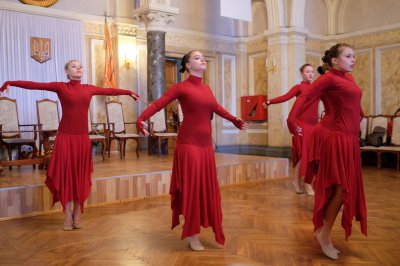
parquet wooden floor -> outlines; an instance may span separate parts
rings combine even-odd
[[[211,229],[203,229],[201,238],[206,248],[205,252],[194,252],[189,250],[186,242],[180,240],[181,228],[170,231],[171,215],[169,197],[160,197],[86,209],[82,220],[83,229],[67,232],[61,231],[64,216],[60,213],[5,221],[0,222],[0,265],[199,265],[400,265],[400,172],[393,169],[377,169],[373,167],[364,168],[364,177],[369,219],[367,238],[360,233],[358,222],[353,222],[353,234],[346,243],[339,218],[336,222],[333,235],[335,244],[341,251],[340,259],[334,262],[324,256],[312,235],[313,228],[311,223],[313,198],[306,195],[296,195],[290,185],[290,179],[266,181],[237,186],[229,186],[222,188],[223,213],[224,217],[223,224],[227,242],[224,247],[215,243]]]

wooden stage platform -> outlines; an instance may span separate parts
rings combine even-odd
[[[168,194],[169,189],[173,157],[172,153],[166,156],[149,156],[145,153],[141,153],[138,159],[134,153],[127,153],[125,159],[120,160],[117,152],[111,154],[111,157],[103,161],[100,155],[94,156],[94,172],[92,178],[92,187],[91,194],[87,202],[87,206],[92,206],[122,202]],[[52,196],[44,184],[45,176],[45,171],[33,168],[29,166],[13,167],[12,171],[5,169],[0,177],[0,220],[4,220],[21,217],[62,211],[59,203],[52,207]],[[289,172],[289,163],[287,158],[274,158],[244,155],[222,154],[216,152],[216,159],[218,178],[220,186],[238,184],[259,180],[267,180],[287,177]]]

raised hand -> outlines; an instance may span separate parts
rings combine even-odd
[[[234,125],[241,130],[244,130],[248,128],[248,124],[245,122],[244,121],[244,120],[238,117],[236,117],[236,121],[234,121]]]
[[[7,94],[9,92],[9,88],[10,86],[8,81],[4,83],[0,89],[0,96],[5,90]]]
[[[139,98],[140,100],[140,96],[137,94],[133,92],[128,96],[132,97],[136,102]]]
[[[296,123],[293,119],[288,118],[287,120],[287,124],[289,131],[292,135],[297,135],[302,136],[302,130]]]
[[[267,102],[263,102],[263,104],[262,104],[265,110],[266,109],[267,109],[270,103],[270,101],[265,101]]]
[[[149,132],[145,129],[148,128],[148,124],[141,120],[138,120],[136,126],[137,124],[137,127],[138,131],[142,133],[146,136],[149,136]]]

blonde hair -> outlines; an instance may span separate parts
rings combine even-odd
[[[80,61],[75,59],[69,61],[65,64],[64,68],[65,72],[69,67],[69,65],[73,62],[79,62],[80,64]],[[67,78],[70,79],[70,78],[67,73]]]
[[[65,64],[64,69],[67,70],[68,69],[70,64],[73,62],[81,62],[78,60],[74,59],[69,61]]]

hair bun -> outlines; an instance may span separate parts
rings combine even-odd
[[[325,74],[325,71],[322,66],[319,66],[317,69],[318,73],[321,75]]]
[[[184,73],[187,69],[186,66],[188,54],[185,54],[182,59],[181,62],[181,67],[179,71],[180,73]]]

